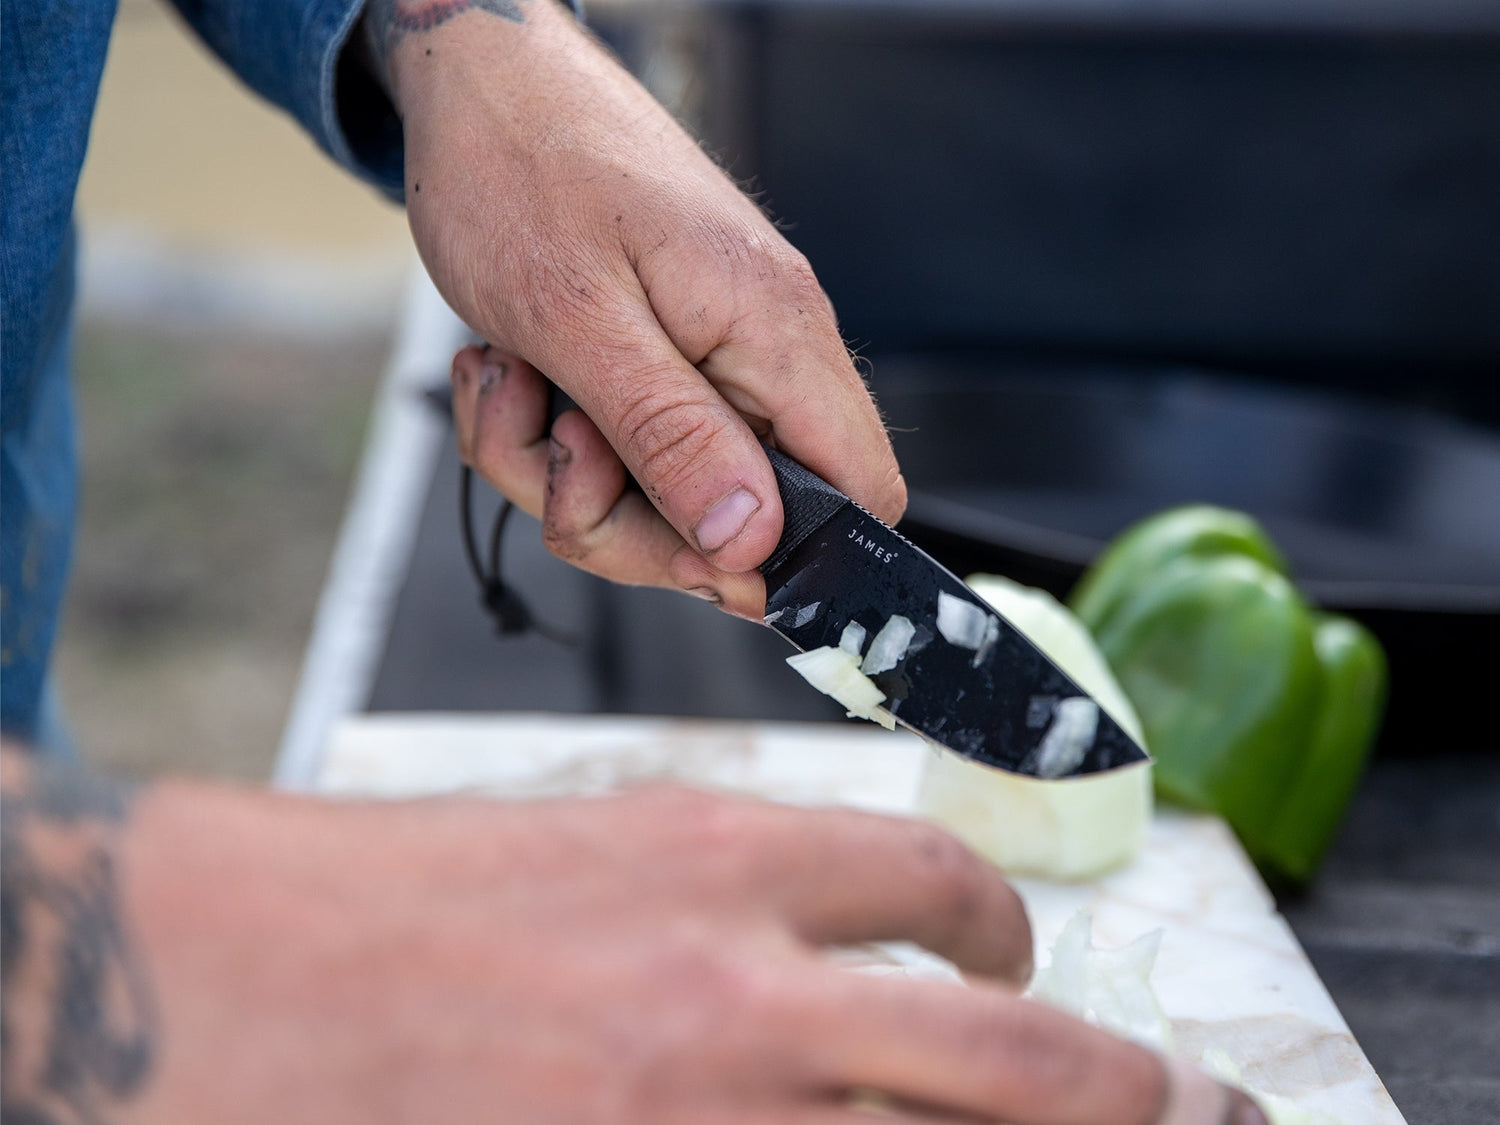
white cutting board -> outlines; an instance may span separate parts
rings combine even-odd
[[[1156,928],[1164,932],[1153,981],[1172,1027],[1176,1052],[1194,1060],[1208,1047],[1220,1048],[1241,1067],[1246,1085],[1333,1115],[1348,1125],[1395,1125],[1404,1121],[1240,847],[1220,820],[1202,815],[1157,814],[1142,853],[1129,867],[1097,881],[1068,885],[1016,880],[1031,915],[1041,965],[1063,924],[1081,908],[1093,911],[1095,945],[1114,948]],[[627,784],[666,781],[730,790],[797,804],[840,804],[896,814],[911,814],[928,749],[914,736],[852,726],[718,722],[627,717],[399,714],[347,718],[336,728],[316,785],[325,794],[399,798],[462,791],[516,799],[601,792]]]

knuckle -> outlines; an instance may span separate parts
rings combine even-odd
[[[702,790],[676,785],[660,784],[633,791],[630,799],[640,804],[653,823],[675,826],[690,825],[713,818],[723,799]]]
[[[757,226],[741,217],[715,209],[700,214],[689,229],[693,236],[685,242],[683,249],[716,264],[724,263],[731,272],[738,272],[754,266],[768,257],[765,250],[766,239]]]
[[[645,805],[647,816],[669,834],[671,847],[682,849],[689,855],[741,847],[751,831],[752,807],[749,803],[682,786],[663,785],[641,790],[639,796]]]
[[[800,252],[788,246],[782,255],[777,272],[778,283],[788,299],[812,310],[832,316],[832,306],[809,260]]]
[[[700,924],[686,923],[666,929],[653,953],[642,963],[643,983],[650,995],[660,998],[651,1019],[640,1021],[628,1041],[620,1044],[613,1061],[617,1072],[614,1103],[640,1112],[662,1107],[684,1083],[694,1081],[705,1043],[723,1043],[732,1036],[742,1046],[774,1039],[781,1012],[787,1007],[787,987],[772,967],[761,960],[727,951],[721,937]],[[650,1115],[624,1114],[627,1121],[650,1120]]]
[[[915,848],[920,876],[935,896],[941,909],[954,925],[966,923],[979,911],[990,876],[982,861],[961,841],[941,828],[926,824],[918,826]]]
[[[709,858],[727,855],[739,855],[758,834],[753,807],[741,802],[710,798],[689,807],[680,819],[678,825],[685,846],[693,849],[698,854]]]
[[[721,940],[696,930],[671,942],[657,969],[665,987],[677,986],[697,1016],[710,1026],[721,1026],[724,1018],[757,1018],[774,1009],[779,1001],[781,986],[769,968],[751,958],[737,957],[723,950]]]
[[[1031,977],[1033,952],[1030,924],[1020,897],[988,862],[984,861],[960,840],[936,826],[922,825],[916,843],[918,876],[929,889],[934,901],[933,923],[940,935],[955,945],[985,949],[986,957],[1005,978],[1023,982]]]
[[[624,446],[639,466],[647,488],[669,491],[688,480],[707,463],[713,449],[724,437],[727,420],[715,416],[711,409],[702,404],[684,400],[670,389],[643,392],[625,411],[620,424]]]
[[[1035,1035],[1025,1020],[1032,1001],[1006,1000],[995,1004],[966,1041],[978,1074],[984,1075],[989,1088],[986,1093],[997,1105],[1015,1099],[1018,1083],[1024,1087],[1027,1102],[1065,1104],[1092,1078],[1093,1060],[1089,1051],[1081,1049],[1076,1042],[1047,1034]]]
[[[785,847],[765,806],[753,801],[733,799],[686,790],[670,790],[660,795],[658,808],[652,810],[662,828],[657,845],[683,867],[684,876],[712,888],[716,895],[724,891],[737,896],[742,906],[766,887],[769,873],[781,862]]]
[[[565,561],[576,564],[582,563],[592,552],[592,548],[585,538],[573,529],[560,526],[550,507],[545,509],[542,524],[542,537],[545,548],[554,556]]]
[[[892,457],[892,462],[887,472],[882,492],[888,506],[886,513],[882,516],[888,524],[897,524],[905,512],[909,501],[908,488],[901,470]]]

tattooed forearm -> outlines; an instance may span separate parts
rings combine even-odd
[[[526,18],[522,5],[530,0],[370,0],[364,15],[367,40],[377,60],[381,60],[393,44],[407,34],[428,31],[471,9],[482,11],[516,23],[524,23]]]
[[[525,23],[526,17],[523,6],[532,0],[368,0],[355,43],[361,61],[376,77],[383,88],[390,91],[390,75],[387,57],[392,48],[407,35],[428,31],[471,9],[481,11],[515,23]]]
[[[156,1038],[155,1012],[144,969],[122,918],[115,860],[117,842],[128,815],[128,795],[95,777],[7,760],[0,802],[0,1049],[0,1115],[8,1125],[104,1125],[123,1101],[141,1089],[150,1070]]]

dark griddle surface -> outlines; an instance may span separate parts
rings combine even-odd
[[[1401,1109],[1413,1124],[1500,1122],[1500,826],[1500,746],[1487,752],[1446,752],[1419,759],[1378,761],[1360,792],[1331,857],[1311,895],[1281,904],[1316,968]]]

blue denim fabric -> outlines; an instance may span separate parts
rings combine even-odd
[[[116,0],[7,0],[0,4],[0,410],[0,727],[10,736],[32,741],[38,734],[47,669],[66,578],[75,513],[76,469],[69,369],[74,270],[73,203],[114,15]],[[363,0],[182,0],[183,14],[205,39],[259,93],[291,112],[333,158],[399,200],[402,189],[400,129],[389,104],[369,80],[340,63],[341,48],[362,9]],[[346,131],[340,111],[358,130]]]

